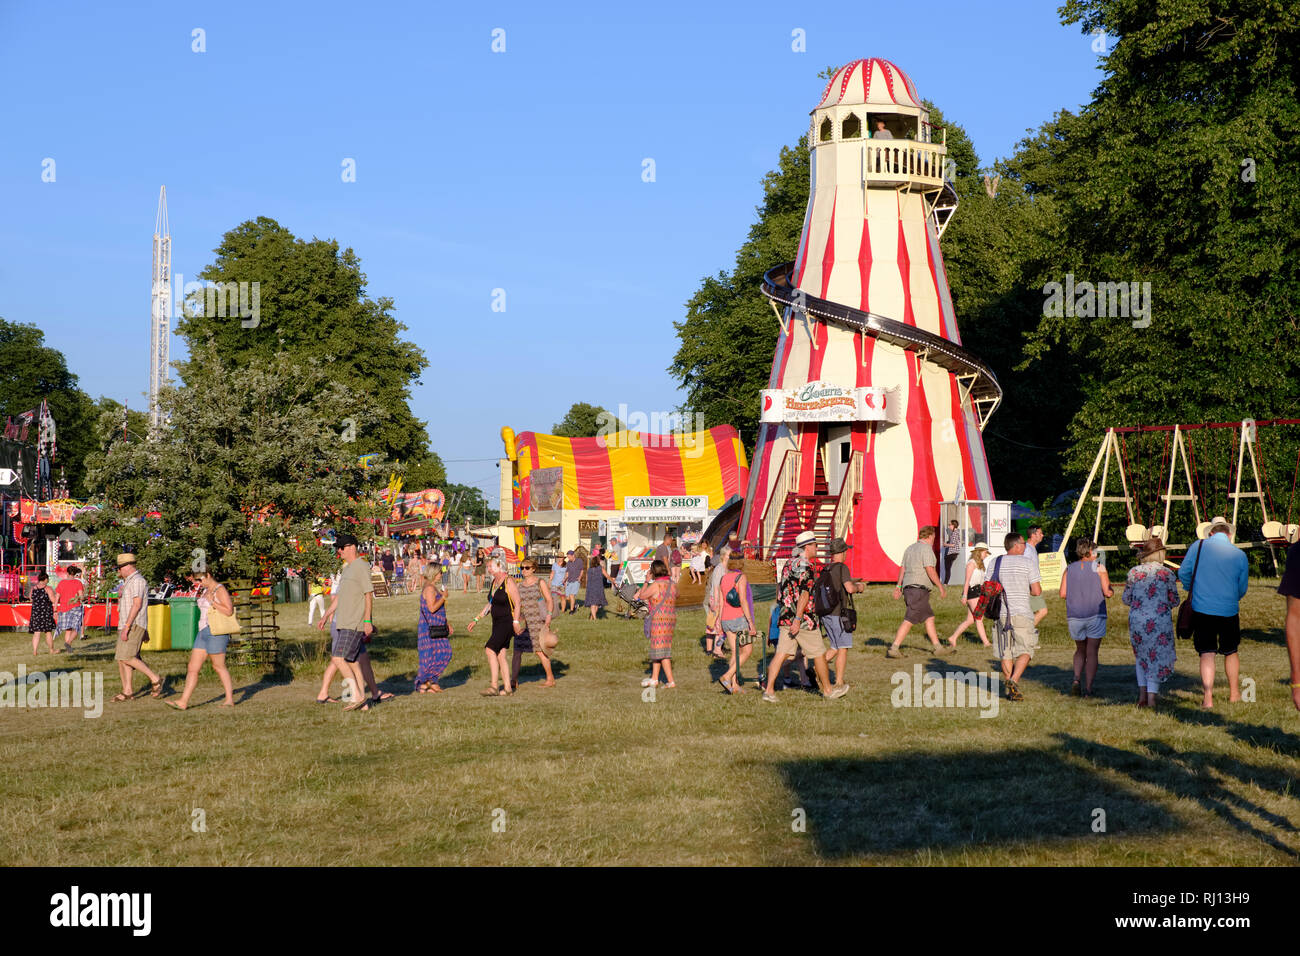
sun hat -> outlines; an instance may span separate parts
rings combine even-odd
[[[136,562],[136,556],[134,553],[126,552],[118,555],[116,559],[117,567],[121,568],[128,565],[134,565]]]
[[[986,542],[980,541],[975,543],[972,549],[972,554],[978,551],[984,551],[991,554],[991,550]]]
[[[816,543],[816,535],[811,531],[803,531],[796,538],[794,546],[797,548],[803,547],[811,543]]]
[[[1157,537],[1151,537],[1138,544],[1139,553],[1145,561],[1165,552],[1165,546],[1163,540]]]
[[[829,549],[829,554],[833,555],[846,552],[853,546],[847,544],[843,538],[835,538],[830,542]]]

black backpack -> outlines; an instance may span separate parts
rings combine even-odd
[[[814,610],[818,616],[833,615],[838,611],[842,603],[842,590],[835,582],[831,573],[835,566],[834,562],[824,566],[814,583],[813,592]]]

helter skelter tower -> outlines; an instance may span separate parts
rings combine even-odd
[[[811,115],[811,191],[796,261],[769,270],[762,287],[782,323],[767,390],[763,392],[760,430],[741,525],[742,536],[761,542],[764,558],[785,557],[799,530],[813,529],[822,541],[840,535],[851,543],[850,562],[854,576],[874,581],[894,581],[903,552],[923,525],[940,523],[942,501],[994,498],[980,432],[1003,394],[988,366],[962,347],[938,241],[958,202],[946,169],[946,131],[935,130],[911,80],[890,61],[872,58],[849,63],[835,72]]]
[[[153,239],[153,259],[149,400],[150,404],[150,437],[157,434],[164,424],[164,416],[159,403],[160,390],[168,382],[169,343],[170,275],[170,255],[171,249],[165,186],[160,187],[160,196]]]

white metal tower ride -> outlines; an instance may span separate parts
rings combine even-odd
[[[161,187],[153,241],[153,268],[150,367],[150,427],[151,437],[156,435],[164,423],[164,418],[159,402],[160,391],[168,380],[169,346],[169,315],[171,299],[170,280],[171,274],[170,263],[171,249],[166,198],[166,185]]]

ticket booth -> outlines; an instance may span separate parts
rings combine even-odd
[[[971,550],[976,543],[983,542],[988,545],[992,559],[1005,554],[1004,537],[1011,529],[1011,501],[957,499],[941,503],[941,523],[938,534],[941,555],[947,544],[951,521],[957,520],[960,544],[953,567],[956,576],[969,560]]]

